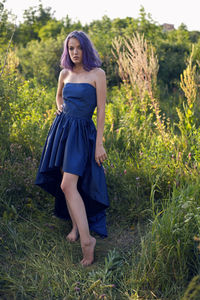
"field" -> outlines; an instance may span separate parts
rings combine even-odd
[[[42,299],[83,300],[102,299],[107,300],[142,299],[196,300],[200,298],[200,145],[199,48],[200,43],[184,45],[177,42],[176,47],[187,49],[181,72],[166,85],[169,76],[168,72],[172,62],[168,63],[168,71],[164,72],[164,57],[166,42],[155,45],[153,34],[157,28],[157,43],[161,37],[159,29],[154,23],[143,16],[139,21],[146,29],[142,33],[137,29],[134,34],[119,36],[110,40],[106,35],[103,26],[108,26],[109,20],[98,21],[87,28],[104,60],[103,66],[107,73],[108,87],[104,141],[108,156],[104,165],[110,201],[110,207],[107,213],[108,230],[109,238],[103,239],[98,237],[94,264],[87,268],[82,268],[79,263],[81,257],[80,242],[69,243],[65,237],[71,226],[70,222],[53,217],[54,199],[34,185],[35,178],[43,145],[50,126],[55,116],[55,101],[57,68],[55,64],[63,34],[57,36],[56,41],[46,35],[51,29],[40,31],[40,41],[31,37],[24,46],[14,39],[9,47],[5,40],[0,40],[5,46],[1,53],[0,98],[0,218],[1,267],[0,274],[0,297],[5,300],[22,299]],[[43,49],[53,43],[55,47],[48,58],[43,57],[43,63],[39,69]],[[110,48],[108,58],[103,46],[99,43],[103,31]],[[175,32],[177,40],[188,33],[187,29],[181,28]],[[31,64],[31,49],[35,51],[34,59],[39,61]],[[12,26],[5,21],[5,27],[12,31]],[[54,74],[47,68],[48,64],[54,70]],[[52,75],[47,85],[48,74]],[[78,24],[71,24],[71,29]],[[93,120],[96,124],[96,113]],[[112,27],[118,23],[113,21]],[[166,38],[173,40],[170,35]]]

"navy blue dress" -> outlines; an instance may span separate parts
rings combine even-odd
[[[64,84],[63,93],[63,112],[59,115],[57,115],[49,131],[43,151],[36,179],[35,184],[41,187],[51,194],[55,197],[55,215],[66,220],[69,216],[64,195],[60,187],[62,178],[61,169],[65,172],[78,175],[78,189],[81,195],[85,205],[90,230],[93,230],[101,236],[107,236],[105,209],[109,206],[109,202],[105,177],[103,166],[99,167],[95,161],[96,129],[92,119],[93,113],[97,104],[96,90],[95,87],[88,83],[68,83]]]

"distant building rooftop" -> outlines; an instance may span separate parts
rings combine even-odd
[[[172,24],[165,23],[161,26],[163,26],[163,31],[167,32],[165,31],[171,31],[175,29],[174,25]]]

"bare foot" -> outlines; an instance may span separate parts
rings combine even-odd
[[[66,239],[71,242],[73,242],[77,241],[79,235],[78,230],[77,228],[72,228],[71,232],[66,236]]]
[[[87,244],[81,245],[82,248],[83,258],[81,262],[79,262],[83,265],[81,266],[88,266],[92,264],[94,260],[94,251],[96,243],[96,239],[93,237],[91,237],[91,239],[89,243]]]

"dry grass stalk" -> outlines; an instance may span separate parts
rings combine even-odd
[[[19,64],[19,58],[17,57],[15,52],[11,50],[10,49],[7,55],[7,60],[6,64],[4,68],[4,73],[7,75],[11,73],[13,73],[14,70],[16,70]]]
[[[15,33],[16,27],[16,25],[15,25],[13,30],[12,33],[8,46],[6,52],[4,59],[4,62],[0,73],[0,77],[1,77],[3,73],[6,66],[7,60],[9,54],[9,50],[11,46],[12,40]]]
[[[180,85],[187,99],[188,106],[191,108],[196,100],[197,94],[197,86],[195,78],[196,74],[196,65],[192,65],[194,50],[194,46],[193,46],[191,54],[188,61],[188,65],[186,69],[183,72],[180,77],[181,79]]]
[[[119,68],[119,74],[122,79],[125,83],[129,81],[138,97],[140,102],[142,112],[146,115],[148,104],[154,112],[156,117],[156,126],[165,140],[166,138],[165,126],[161,117],[159,103],[156,98],[155,95],[157,83],[157,75],[159,67],[158,60],[152,45],[148,44],[143,35],[142,36],[137,33],[131,38],[126,38],[118,37],[113,40],[113,49],[112,53],[117,61]],[[148,103],[148,99],[150,99],[150,103]]]
[[[153,47],[148,45],[143,35],[141,37],[138,33],[134,34],[132,38],[124,38],[118,37],[113,40],[113,52],[114,56],[117,60],[119,68],[119,73],[122,80],[126,82],[129,81],[134,88],[135,84],[139,88],[140,96],[143,98],[146,91],[153,97],[157,81],[158,65],[158,61],[153,49]]]

